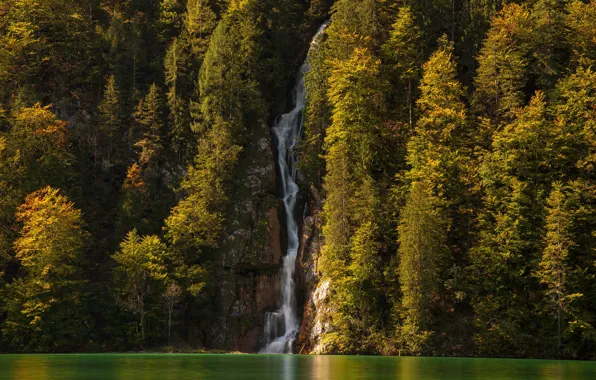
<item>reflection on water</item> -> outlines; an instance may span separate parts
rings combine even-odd
[[[84,380],[127,379],[160,380],[202,380],[245,379],[265,380],[269,379],[282,380],[376,380],[380,379],[427,380],[447,379],[452,380],[553,380],[596,379],[596,362],[485,359],[404,357],[398,358],[351,356],[250,355],[0,355],[0,379],[23,380]]]

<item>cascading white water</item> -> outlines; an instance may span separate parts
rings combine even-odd
[[[283,260],[283,266],[281,276],[281,285],[282,301],[280,309],[266,314],[264,332],[265,346],[261,352],[266,353],[292,353],[293,342],[299,329],[299,322],[296,309],[296,300],[294,276],[298,247],[299,247],[298,228],[294,214],[297,195],[299,190],[296,181],[296,161],[294,155],[294,149],[302,132],[302,113],[306,99],[306,91],[304,79],[304,75],[309,69],[308,62],[305,62],[300,69],[296,83],[292,93],[293,109],[277,119],[273,128],[274,138],[278,153],[277,158],[280,171],[282,186],[281,192],[285,210],[287,233],[287,252]],[[311,46],[316,45],[328,24],[326,21],[321,27],[311,42]]]

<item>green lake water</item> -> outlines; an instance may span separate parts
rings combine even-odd
[[[206,379],[212,380],[225,379],[291,380],[306,379],[343,380],[355,379],[454,380],[472,379],[485,380],[509,379],[520,380],[596,379],[596,362],[492,359],[396,357],[269,355],[159,355],[115,354],[111,355],[0,355],[0,379],[31,380],[62,380],[137,379],[141,380]]]

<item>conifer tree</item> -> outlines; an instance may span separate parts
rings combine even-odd
[[[564,6],[561,2],[553,0],[539,0],[533,6],[531,13],[531,27],[532,29],[527,38],[530,52],[529,63],[529,68],[535,79],[536,84],[539,89],[546,91],[553,87],[562,70],[563,66],[567,63],[567,47],[564,42]]]
[[[169,41],[174,37],[179,35],[182,28],[184,8],[184,2],[180,0],[161,0],[159,7],[159,18],[158,20],[160,37],[164,40]]]
[[[411,8],[406,6],[399,8],[398,16],[391,29],[389,38],[382,47],[390,72],[390,77],[394,78],[393,82],[396,88],[395,103],[397,107],[405,110],[407,112],[398,112],[398,117],[407,117],[411,128],[413,127],[414,92],[416,87],[416,82],[420,73],[420,67],[422,63],[422,51],[421,46],[422,38],[422,34],[417,25],[413,14]]]
[[[167,105],[169,110],[168,125],[172,149],[177,155],[179,161],[186,162],[194,154],[195,138],[190,127],[189,99],[192,92],[192,87],[188,84],[193,82],[191,79],[193,71],[190,66],[189,58],[183,38],[174,38],[166,53],[164,65],[165,67],[165,82],[168,87],[167,98]]]
[[[574,298],[581,297],[582,294],[569,294],[569,275],[570,269],[568,261],[569,251],[574,243],[570,233],[571,223],[569,211],[567,207],[565,189],[561,183],[555,183],[550,196],[547,201],[547,208],[545,245],[536,275],[545,288],[545,302],[544,311],[554,319],[556,324],[556,333],[555,338],[557,355],[561,354],[564,325],[568,311],[569,302]]]
[[[420,97],[417,102],[417,111],[419,118],[414,129],[414,136],[409,140],[407,160],[411,168],[406,176],[409,181],[427,181],[433,192],[444,207],[450,210],[444,215],[449,218],[456,218],[461,212],[457,209],[466,201],[467,191],[462,178],[472,165],[468,157],[465,143],[467,135],[466,107],[463,101],[465,91],[457,77],[453,43],[448,41],[444,35],[439,41],[439,48],[423,66],[423,75],[420,85]]]
[[[219,22],[214,32],[199,75],[200,111],[200,125],[193,127],[199,130],[215,122],[218,118],[222,118],[233,131],[232,136],[236,138],[242,135],[243,129],[250,121],[258,120],[262,113],[263,108],[260,92],[258,88],[256,67],[258,58],[258,50],[257,39],[260,32],[251,16],[242,9],[232,8],[228,14]]]
[[[139,155],[139,163],[146,168],[155,174],[158,160],[163,150],[162,136],[164,124],[163,115],[163,106],[159,90],[155,82],[150,88],[145,98],[139,102],[134,118],[138,126],[141,137],[134,145],[140,150]]]
[[[224,212],[227,203],[226,184],[231,174],[231,168],[235,164],[241,148],[231,142],[231,135],[222,121],[218,121],[205,137],[199,141],[199,152],[195,159],[194,165],[190,166],[187,175],[182,183],[182,189],[186,192],[186,197],[180,201],[166,221],[166,235],[173,245],[182,249],[197,248],[207,246],[216,246],[223,228]]]
[[[403,322],[397,329],[397,340],[409,352],[417,354],[422,350],[432,328],[431,300],[438,290],[437,278],[448,254],[446,228],[443,215],[441,215],[440,207],[429,183],[416,181],[412,183],[411,192],[401,215],[398,231],[399,235],[399,276],[402,294],[401,306]]]
[[[332,107],[332,123],[326,133],[325,146],[326,174],[323,182],[327,195],[323,210],[325,218],[323,229],[325,243],[321,251],[320,266],[324,278],[331,281],[337,294],[335,302],[338,311],[327,317],[338,333],[328,337],[327,341],[333,352],[349,352],[355,350],[365,352],[372,342],[366,342],[376,327],[375,319],[366,317],[375,314],[375,297],[378,293],[378,287],[374,285],[381,276],[379,268],[364,275],[364,263],[379,262],[376,240],[378,236],[376,221],[377,195],[371,176],[375,155],[377,114],[382,101],[381,84],[378,78],[380,62],[366,49],[356,48],[348,61],[337,60],[333,62],[328,94],[329,101]],[[364,244],[364,237],[374,239]]]
[[[491,118],[498,118],[508,117],[514,109],[523,105],[524,96],[523,91],[527,78],[527,47],[522,42],[524,33],[531,29],[530,22],[530,14],[524,6],[512,3],[505,6],[497,17],[493,19],[489,32],[478,57],[478,69],[475,81],[476,90],[473,99],[475,110],[486,115]]]
[[[151,208],[151,190],[144,180],[142,169],[139,165],[135,163],[128,168],[127,173],[121,192],[120,209],[118,215],[117,230],[119,235],[122,236],[126,233],[135,229],[142,232],[146,231],[150,224],[148,212]]]
[[[588,2],[577,0],[569,2],[567,6],[567,14],[565,19],[565,23],[567,28],[567,33],[566,37],[570,44],[574,56],[574,60],[577,61],[582,58],[587,59],[593,62],[596,61],[596,1],[592,0]]]
[[[100,119],[99,130],[101,134],[99,139],[105,140],[107,160],[110,162],[112,158],[112,154],[121,132],[124,126],[122,120],[120,92],[116,85],[116,80],[114,74],[108,77],[102,101],[99,106]]]
[[[323,34],[310,48],[307,59],[311,69],[305,75],[305,85],[308,95],[305,106],[304,113],[304,135],[301,143],[300,156],[298,162],[301,169],[305,174],[310,182],[317,186],[321,185],[325,165],[322,156],[326,130],[330,123],[330,109],[327,98],[328,82],[330,71],[327,59],[329,53],[327,43],[326,34]]]
[[[559,169],[562,175],[569,176],[578,175],[583,178],[593,178],[596,174],[596,134],[596,118],[593,111],[596,101],[596,71],[586,63],[578,65],[574,72],[560,81],[557,86],[557,104],[555,108],[557,116],[557,135],[556,148],[562,157]],[[569,171],[570,167],[576,167],[580,172]]]
[[[532,262],[537,259],[542,245],[541,239],[544,220],[544,195],[548,190],[553,178],[549,168],[554,159],[551,148],[553,130],[552,123],[547,117],[544,95],[538,92],[527,107],[516,111],[516,120],[494,135],[492,151],[483,160],[481,173],[485,194],[485,208],[481,220],[481,229],[478,244],[471,251],[473,278],[476,282],[472,302],[475,313],[475,323],[478,328],[476,339],[480,352],[493,355],[505,352],[525,353],[530,349],[531,317],[526,298],[533,282],[529,274]]]
[[[191,51],[193,58],[201,62],[208,48],[211,34],[216,27],[217,19],[215,14],[209,5],[209,1],[205,0],[189,0],[187,4],[187,10],[184,16],[184,26],[185,32],[188,36],[191,47]]]
[[[358,0],[354,1],[346,0],[340,0],[335,2],[332,8],[332,21],[328,29],[330,54],[333,59],[350,59],[355,48],[364,48],[373,50],[379,45],[379,32],[380,32],[376,0]]]
[[[120,6],[115,6],[110,22],[110,24],[103,36],[107,45],[107,59],[109,68],[115,77],[117,73],[119,76],[127,74],[127,62],[126,41],[127,31],[125,27],[125,17],[121,10]]]

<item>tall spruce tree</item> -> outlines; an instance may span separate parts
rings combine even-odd
[[[475,313],[475,324],[477,328],[476,342],[481,353],[493,355],[506,352],[518,355],[529,355],[531,348],[530,337],[535,326],[532,322],[531,307],[527,301],[534,283],[530,271],[542,248],[541,236],[543,232],[545,196],[553,179],[553,174],[549,169],[554,159],[551,147],[553,130],[552,121],[548,119],[544,95],[538,92],[527,107],[516,111],[516,119],[499,132],[495,133],[493,141],[493,151],[485,156],[481,171],[485,194],[485,208],[481,217],[481,230],[478,243],[471,251],[474,291],[472,302]]]
[[[378,78],[380,62],[366,49],[356,48],[348,61],[337,60],[333,62],[328,95],[332,110],[332,123],[326,133],[325,144],[326,175],[323,183],[327,194],[324,209],[325,223],[322,229],[326,244],[322,247],[320,268],[325,278],[331,281],[336,293],[337,313],[327,316],[338,331],[326,340],[334,352],[362,351],[375,350],[374,345],[365,340],[376,329],[375,320],[367,322],[366,316],[376,311],[372,296],[380,291],[371,279],[380,276],[379,268],[361,278],[363,268],[358,267],[366,261],[378,261],[378,251],[373,240],[363,245],[363,234],[369,238],[377,237],[376,213],[377,191],[371,177],[375,157],[374,150],[376,144],[374,131],[378,121],[377,116],[382,99],[382,86]],[[368,289],[363,288],[369,282]]]
[[[104,146],[106,158],[109,163],[112,159],[113,153],[115,145],[119,144],[121,133],[124,127],[122,119],[121,99],[119,89],[117,88],[115,75],[111,75],[107,79],[105,88],[103,98],[99,106],[100,117],[99,126],[100,140],[104,140]]]
[[[437,279],[448,256],[446,228],[440,206],[429,182],[412,182],[411,193],[401,214],[398,231],[399,235],[399,280],[401,285],[402,299],[399,308],[402,320],[396,329],[396,338],[401,350],[414,354],[422,353],[433,328],[433,319],[431,311],[432,301],[438,290],[438,283]]]
[[[395,92],[394,97],[392,101],[395,105],[396,116],[409,121],[410,128],[413,128],[413,113],[416,84],[420,74],[420,67],[422,64],[422,34],[418,27],[413,13],[410,7],[400,7],[398,16],[391,29],[389,38],[382,47],[384,55],[386,59],[389,72],[389,76],[392,80],[393,88]]]
[[[544,312],[548,315],[552,315],[556,325],[554,338],[557,356],[561,354],[564,325],[566,323],[569,304],[572,299],[583,296],[579,294],[569,294],[569,277],[570,267],[568,261],[569,251],[574,243],[570,232],[571,220],[566,200],[566,191],[561,183],[554,183],[552,193],[547,200],[546,232],[545,239],[545,245],[537,271],[535,275],[545,287],[545,299]]]
[[[528,77],[527,69],[527,47],[522,43],[525,33],[531,29],[530,13],[525,6],[512,3],[504,7],[497,17],[493,19],[489,32],[478,57],[478,69],[475,81],[476,90],[473,101],[476,112],[485,114],[490,118],[499,119],[508,117],[514,109],[523,105],[524,101],[524,95],[523,90]]]

